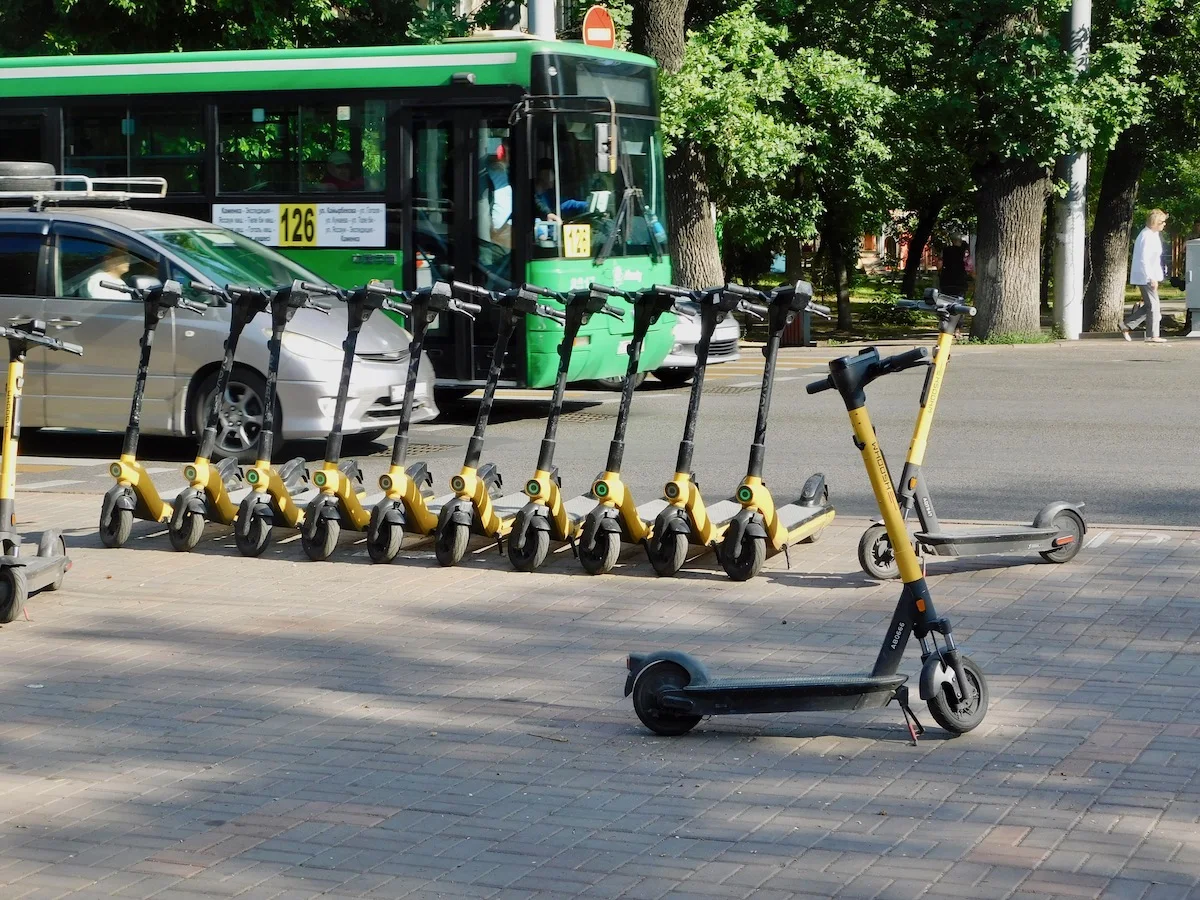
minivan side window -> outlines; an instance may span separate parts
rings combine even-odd
[[[103,285],[105,281],[130,284],[135,276],[158,276],[158,263],[128,249],[96,240],[66,236],[59,239],[60,296],[73,298],[106,300],[129,299],[129,295]]]
[[[0,293],[12,296],[37,296],[37,280],[39,253],[43,240],[41,234],[29,233],[0,232]]]

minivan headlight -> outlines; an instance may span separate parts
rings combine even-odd
[[[342,360],[344,356],[344,351],[342,347],[333,345],[305,335],[285,332],[282,338],[282,346],[295,355],[303,358],[328,361]]]

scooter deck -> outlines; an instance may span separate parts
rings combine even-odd
[[[22,561],[17,563],[24,571],[26,582],[26,589],[29,594],[39,591],[58,580],[65,572],[71,563],[67,556],[22,556],[17,558]],[[10,565],[11,557],[5,557],[1,565]]]
[[[521,492],[503,496],[492,501],[492,505],[496,515],[503,519],[512,519],[530,500],[525,493]]]
[[[1052,549],[1051,542],[1059,532],[1053,528],[1037,528],[1030,526],[990,526],[986,527],[968,527],[951,531],[929,532],[916,532],[914,536],[920,544],[938,556],[954,557],[1013,552],[1035,552]]]
[[[583,520],[597,505],[597,499],[589,495],[583,495],[570,499],[564,503],[564,509],[569,517],[575,521]]]
[[[809,506],[791,503],[775,508],[780,522],[784,530],[791,531],[803,524],[828,512],[832,508],[823,504]]]
[[[798,678],[769,677],[757,678],[725,678],[689,685],[683,689],[664,692],[663,706],[682,711],[684,704],[691,704],[691,713],[707,715],[877,708],[887,705],[907,679],[907,675],[874,676],[867,674],[848,674],[844,675],[823,675]]]

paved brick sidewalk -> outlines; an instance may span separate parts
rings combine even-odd
[[[841,519],[825,539],[749,585],[730,584],[703,560],[681,579],[657,580],[636,554],[612,577],[588,578],[564,555],[535,577],[513,573],[495,555],[479,554],[458,570],[442,570],[419,548],[389,567],[372,566],[358,547],[327,564],[301,563],[298,544],[284,544],[262,560],[245,560],[214,533],[194,555],[174,554],[163,537],[138,540],[122,552],[101,549],[92,533],[98,497],[43,494],[20,497],[29,528],[48,520],[79,527],[75,565],[62,592],[31,599],[28,620],[0,628],[0,897],[373,897],[377,898],[938,897],[1188,897],[1200,891],[1200,792],[1198,788],[1200,531],[1093,531],[1093,545],[1068,567],[1033,564],[989,570],[971,561],[931,566],[933,592],[991,681],[993,710],[978,732],[948,741],[918,705],[930,733],[913,749],[895,709],[841,716],[801,714],[710,720],[684,739],[657,739],[641,728],[622,692],[626,651],[666,646],[694,650],[722,672],[860,668],[871,662],[894,600],[894,588],[859,575],[852,551],[863,522]]]

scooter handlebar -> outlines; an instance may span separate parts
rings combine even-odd
[[[324,296],[329,296],[341,298],[345,296],[345,292],[342,289],[328,285],[323,285],[301,281],[298,285],[304,290],[316,294]]]
[[[765,318],[769,312],[769,307],[743,299],[739,304],[739,308],[746,313],[761,319]],[[754,292],[756,296],[758,292]]]
[[[633,293],[608,285],[593,282],[590,286],[590,290],[597,292],[619,297],[632,301],[633,299]]]
[[[138,291],[123,283],[105,279],[100,282],[100,286],[110,290],[115,290],[131,296],[138,296]]]
[[[828,376],[818,381],[810,382],[806,387],[806,392],[811,395],[825,391],[833,388],[832,378]]]
[[[807,310],[815,313],[827,319],[831,317],[831,308],[825,305],[816,303],[810,300],[806,307]]]
[[[693,291],[668,284],[654,284],[649,289],[650,291],[665,295],[688,299],[692,299],[694,295]]]
[[[605,304],[601,309],[600,312],[611,317],[621,320],[624,318],[624,312],[619,308],[609,304]]]
[[[544,304],[537,304],[535,308],[535,314],[541,317],[551,319],[563,325],[567,319],[564,311]]]
[[[456,299],[451,301],[448,307],[451,311],[464,316],[473,320],[476,316],[482,312],[482,305]]]
[[[932,361],[932,355],[927,347],[919,347],[906,352],[883,358],[879,362],[881,374],[888,374],[901,371],[921,365],[927,364]]]
[[[197,303],[187,300],[181,299],[177,301],[176,306],[179,308],[202,315],[206,313],[208,308],[205,304]]]
[[[526,282],[522,284],[521,289],[528,292],[547,298],[565,302],[565,298],[563,293],[544,287],[532,284]]]
[[[400,313],[406,315],[412,314],[412,308],[409,304],[389,298],[385,298],[380,304],[380,308],[388,311]]]
[[[226,286],[225,292],[232,296],[257,296],[264,297],[269,296],[271,292],[261,288],[257,288],[241,285],[230,284]]]
[[[196,292],[219,298],[225,298],[227,294],[225,290],[212,285],[201,282],[193,282],[191,286]]]
[[[485,288],[471,284],[457,281],[450,282],[452,290],[477,296],[490,302],[493,298],[492,292]]]
[[[67,342],[59,341],[56,349],[62,350],[78,356],[83,356],[83,347],[78,344]]]
[[[734,283],[730,283],[724,286],[724,292],[740,297],[748,299],[764,299],[763,293],[756,289],[747,286]]]

